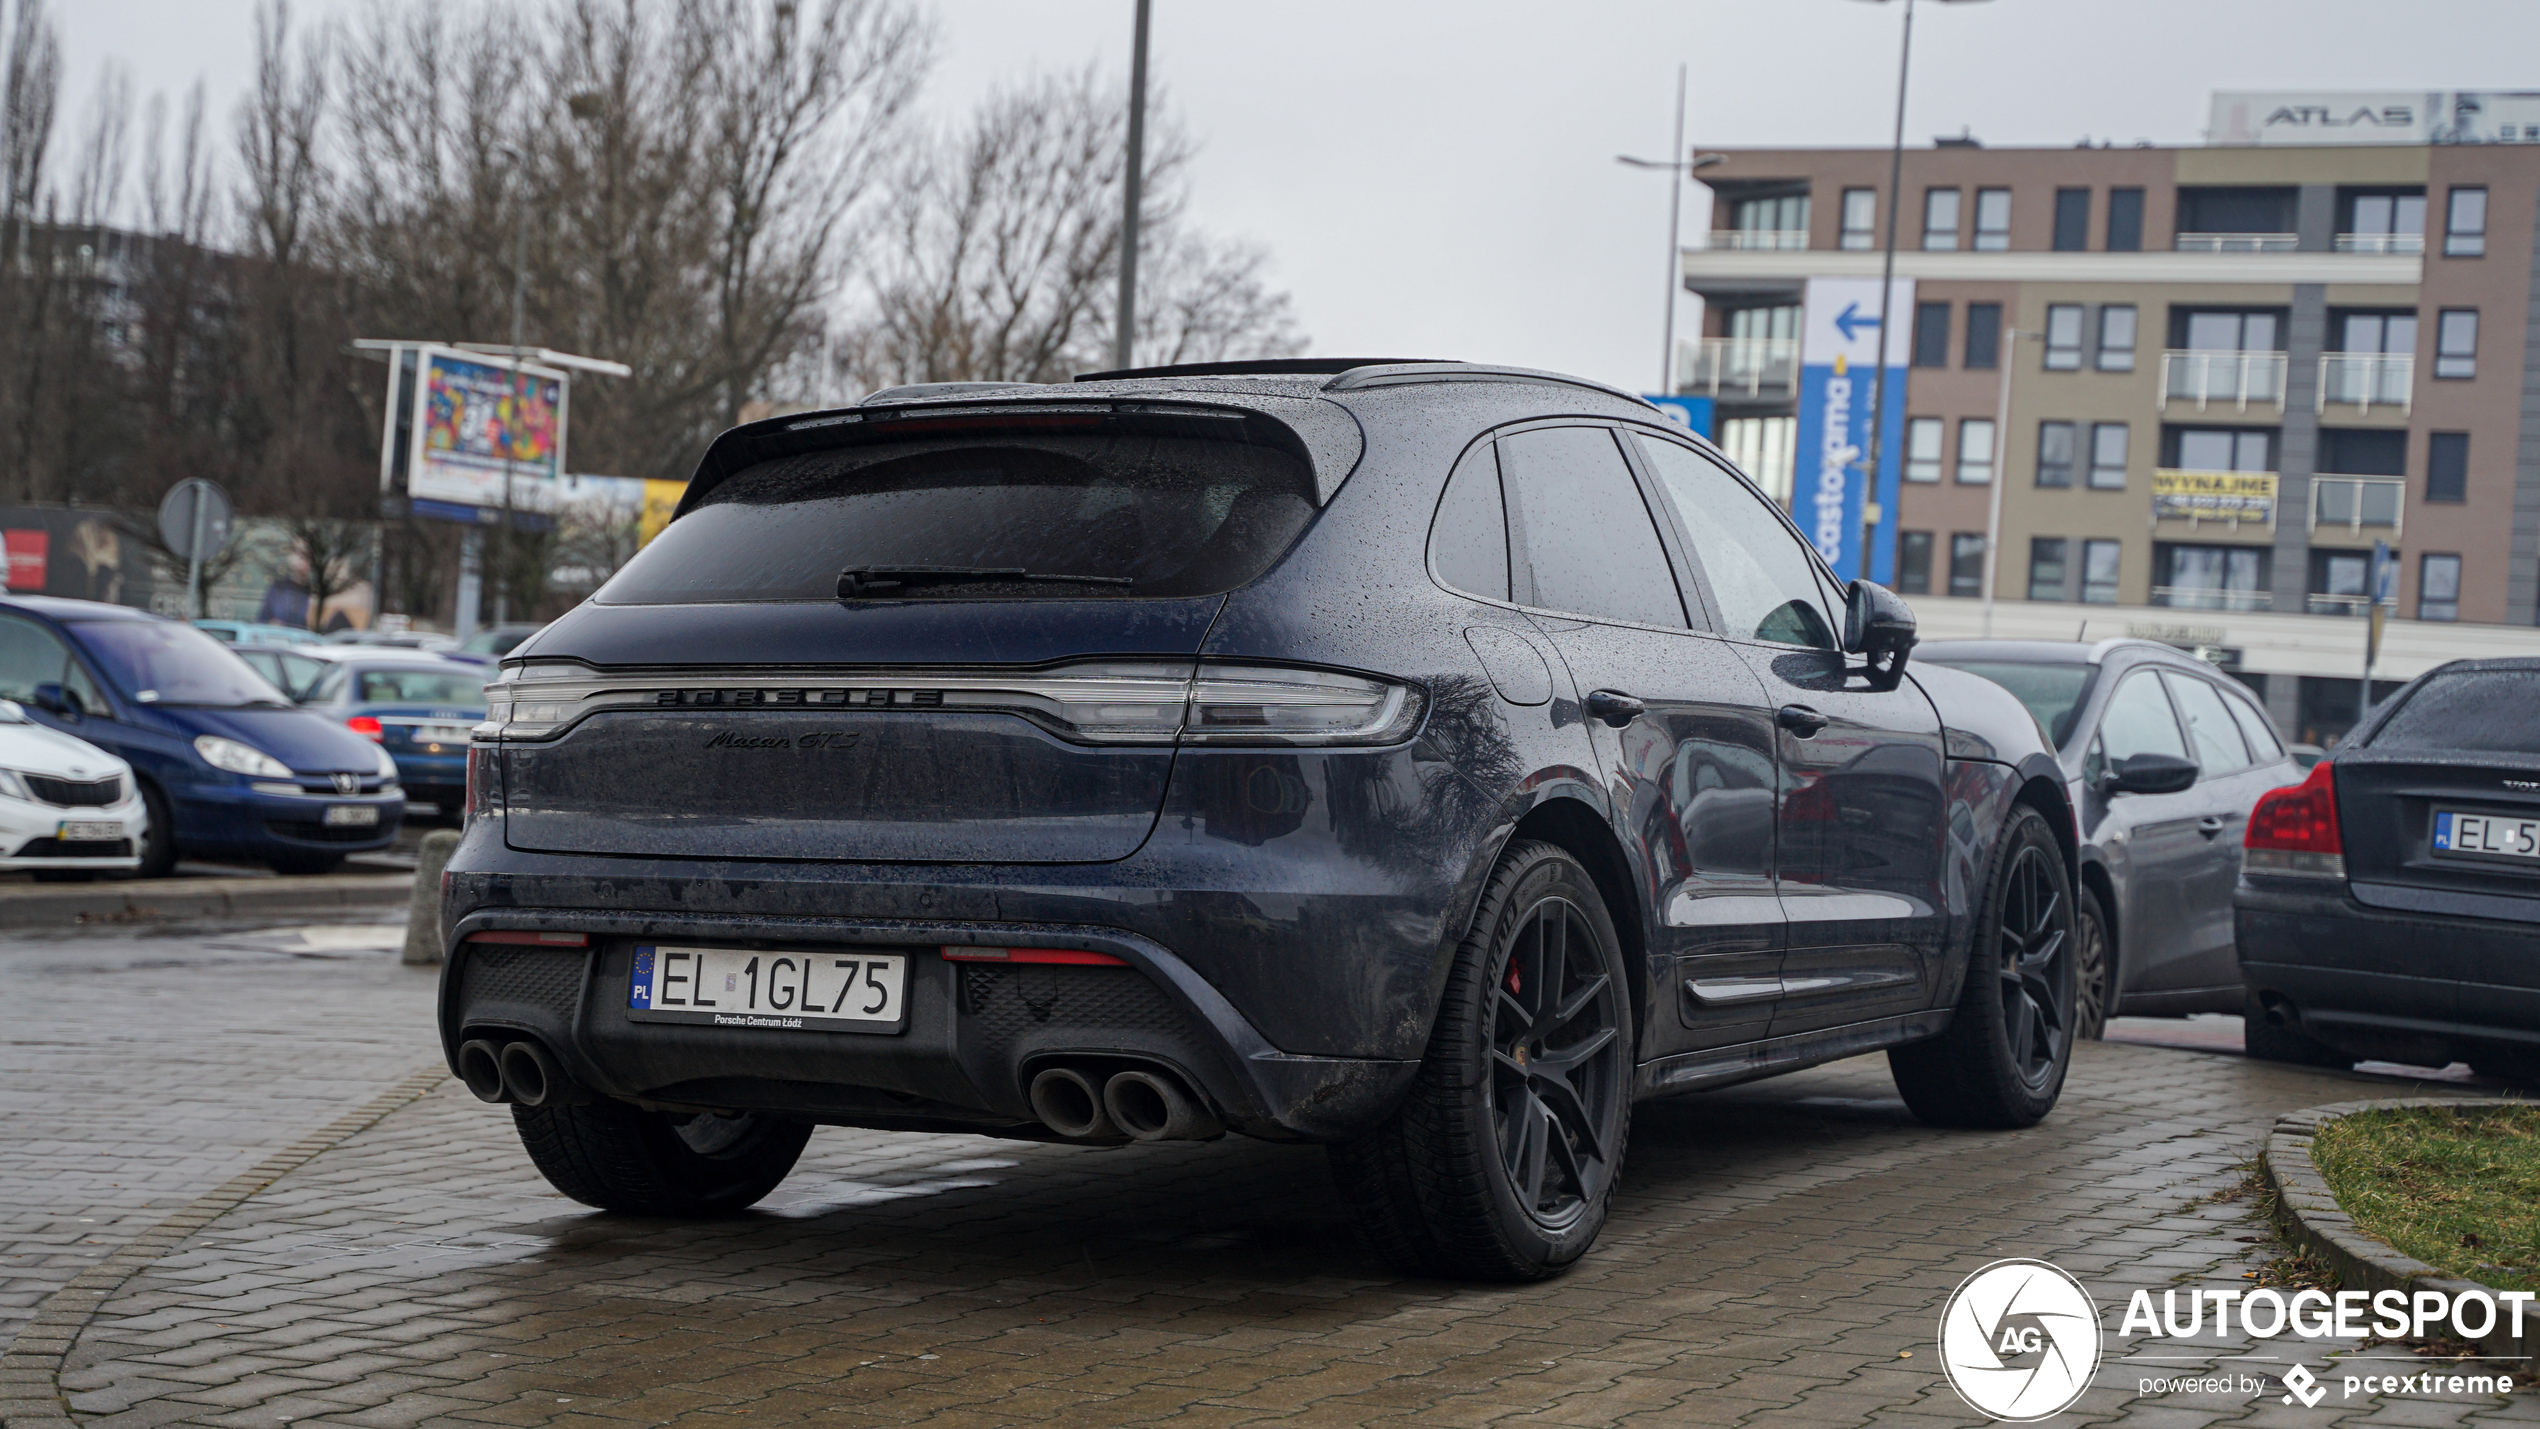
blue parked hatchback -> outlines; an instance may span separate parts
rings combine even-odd
[[[381,746],[393,759],[410,800],[437,805],[444,813],[457,814],[464,803],[467,753],[474,726],[486,718],[484,686],[490,672],[483,667],[410,652],[384,652],[372,657],[344,657],[307,692],[303,704]]]
[[[131,763],[150,811],[140,873],[163,876],[182,854],[267,864],[284,873],[325,872],[353,853],[386,847],[395,837],[406,804],[394,763],[381,749],[324,717],[294,705],[231,651],[191,625],[113,604],[39,597],[0,599],[0,697],[18,700],[34,720],[111,751]]]

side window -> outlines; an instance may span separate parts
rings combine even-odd
[[[65,672],[74,669],[66,646],[54,633],[31,621],[12,617],[0,617],[0,697],[24,703],[32,700],[36,685],[65,682]],[[92,692],[83,679],[80,690],[83,699],[89,699]]]
[[[1498,469],[1492,445],[1486,441],[1469,452],[1453,471],[1441,502],[1431,538],[1432,559],[1439,578],[1455,590],[1501,600],[1510,596],[1507,530]]]
[[[1498,445],[1512,513],[1511,574],[1518,601],[1542,608],[1678,628],[1687,627],[1685,610],[1652,518],[1610,430],[1599,427],[1542,428],[1502,438]]]
[[[1655,437],[1634,435],[1678,513],[1720,608],[1724,635],[1823,649],[1838,647],[1812,555],[1773,510],[1728,472],[1691,449]]]
[[[2238,771],[2250,765],[2249,753],[2222,693],[2207,681],[2191,676],[2165,674],[2186,724],[2204,778]]]
[[[2226,700],[2227,706],[2240,727],[2254,763],[2267,763],[2283,757],[2283,749],[2266,716],[2247,700],[2234,697]]]
[[[2188,755],[2168,698],[2164,695],[2158,678],[2150,671],[2140,671],[2127,677],[2116,689],[2101,718],[2099,737],[2104,747],[2104,762],[2111,764],[2140,753],[2162,753],[2184,758]]]

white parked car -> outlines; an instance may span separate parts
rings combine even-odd
[[[147,820],[146,806],[126,761],[87,742],[31,722],[17,703],[0,699],[0,871],[32,870],[40,881],[67,881],[93,878],[104,872],[129,873],[137,868]]]

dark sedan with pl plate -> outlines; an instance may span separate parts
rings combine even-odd
[[[2246,987],[2247,1049],[2269,1059],[2344,1067],[2366,1058],[2438,1066],[2461,1059],[2483,1074],[2540,1083],[2540,658],[2456,662],[2429,671],[2390,697],[2299,785],[2266,795],[2251,815],[2237,904],[2239,956]]]
[[[1557,374],[1446,363],[1300,361],[1106,374],[1074,384],[918,387],[734,429],[711,445],[670,527],[595,596],[505,656],[471,755],[470,816],[445,882],[444,1050],[478,1096],[510,1105],[529,1155],[558,1189],[604,1209],[693,1215],[750,1204],[787,1175],[816,1123],[1098,1143],[1242,1135],[1323,1145],[1373,1247],[1427,1272],[1516,1280],[1554,1274],[1586,1251],[1604,1220],[1635,1104],[1884,1049],[1911,1109],[1945,1126],[2019,1128],[2052,1109],[2072,1048],[2074,818],[2055,756],[2015,698],[1977,676],[1909,663],[1913,615],[1881,587],[1839,583],[1787,517],[1712,449],[1628,394]]]

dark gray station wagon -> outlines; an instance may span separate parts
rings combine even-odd
[[[2016,699],[1980,677],[1909,664],[1911,612],[1875,585],[1839,585],[1789,521],[1716,453],[1628,395],[1555,374],[1444,363],[1299,362],[1109,373],[1071,385],[890,389],[856,407],[738,427],[712,444],[670,528],[589,602],[506,655],[470,755],[470,819],[446,881],[443,1032],[450,1061],[482,1098],[510,1104],[529,1154],[557,1188],[597,1207],[651,1213],[729,1212],[771,1191],[819,1123],[1099,1143],[1244,1135],[1323,1144],[1374,1248],[1416,1269],[1502,1279],[1554,1274],[1593,1242],[1622,1162],[1632,1104],[1885,1048],[1913,1110],[1944,1125],[2018,1127],[2046,1115],[2062,1086],[2073,1030],[2074,817],[2056,757]]]

